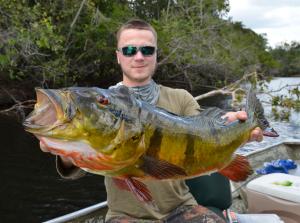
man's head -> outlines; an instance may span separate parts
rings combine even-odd
[[[153,27],[149,24],[142,20],[137,19],[133,19],[122,25],[117,34],[117,51],[116,51],[118,62],[122,68],[123,76],[123,84],[130,87],[138,86],[142,86],[149,83],[154,72],[157,64],[156,58],[157,42],[157,36],[156,32]]]

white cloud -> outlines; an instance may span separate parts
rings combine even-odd
[[[233,21],[241,21],[246,27],[251,29],[260,34],[265,33],[269,43],[269,45],[273,47],[282,42],[300,41],[300,0],[233,0],[229,0],[230,4],[230,8],[229,17],[231,17]]]

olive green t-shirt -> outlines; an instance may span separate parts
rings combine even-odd
[[[197,205],[197,203],[190,192],[184,180],[146,180],[142,181],[148,188],[151,192],[151,194],[158,208],[156,211],[150,206],[146,205],[138,200],[131,192],[118,189],[110,177],[105,177],[105,184],[107,192],[107,198],[109,209],[105,220],[118,216],[127,215],[137,218],[148,219],[152,219],[154,220],[166,217],[172,210],[181,205]],[[199,105],[187,91],[182,89],[176,89],[160,86],[160,93],[157,106],[165,109],[171,112],[182,116],[195,115],[199,113]]]
[[[146,184],[158,208],[156,211],[151,207],[146,205],[138,200],[132,193],[125,190],[121,190],[115,185],[110,177],[105,177],[105,183],[107,194],[107,198],[109,210],[106,216],[106,220],[110,219],[110,218],[124,215],[128,215],[136,218],[157,220],[166,217],[172,210],[181,205],[197,205],[197,203],[190,192],[184,180],[144,180],[143,183]],[[160,93],[157,106],[165,109],[170,112],[183,116],[195,115],[199,113],[199,105],[194,99],[192,95],[185,90],[181,89],[176,89],[163,86],[160,85]],[[79,168],[75,167],[67,169],[62,167],[59,157],[57,157],[56,167],[58,172],[63,178],[70,179],[75,179],[85,175],[85,172]]]

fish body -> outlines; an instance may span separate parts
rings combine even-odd
[[[252,90],[248,95],[246,109],[248,116],[247,121],[236,121],[229,124],[222,117],[225,112],[216,108],[206,110],[198,115],[189,117],[181,117],[137,99],[131,94],[128,88],[123,86],[116,89],[87,88],[45,89],[37,89],[37,102],[34,110],[26,119],[24,123],[26,130],[32,133],[54,154],[69,157],[79,167],[89,172],[114,177],[117,185],[121,188],[132,191],[140,200],[148,202],[153,199],[145,186],[138,179],[186,179],[218,171],[234,180],[244,180],[251,172],[251,168],[245,158],[234,154],[238,147],[243,144],[249,139],[251,131],[257,126],[263,129],[268,129],[268,122],[264,119],[262,107]],[[268,136],[278,136],[274,132]]]

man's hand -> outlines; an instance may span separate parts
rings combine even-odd
[[[69,168],[73,166],[74,165],[72,161],[70,161],[72,160],[68,158],[63,156],[60,156],[62,162],[64,167],[67,168]],[[40,148],[43,152],[47,152],[51,153],[51,152],[45,145],[41,140],[40,142]]]
[[[248,119],[247,114],[245,111],[239,111],[237,112],[229,112],[227,113],[222,117],[227,118],[227,119],[229,123],[235,121],[235,120],[239,120],[243,121]],[[262,130],[258,127],[252,131],[250,136],[249,141],[254,141],[261,142],[263,139],[263,134]]]

